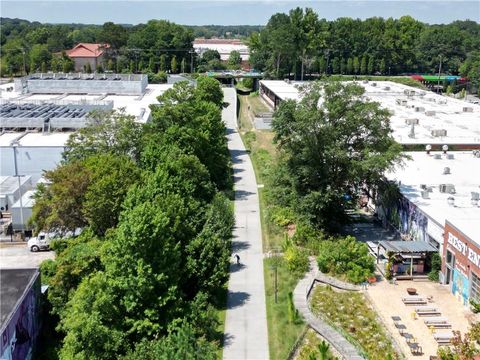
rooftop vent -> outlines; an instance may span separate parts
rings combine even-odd
[[[480,200],[480,193],[478,192],[471,192],[471,199],[474,200],[478,200],[476,201]]]
[[[473,108],[471,107],[463,107],[463,112],[473,112]]]
[[[441,154],[434,154],[434,159],[442,159]]]
[[[383,89],[387,91],[390,90],[390,86],[385,86]]]
[[[420,187],[422,190],[426,190],[427,189],[427,185],[425,184],[421,184]]]
[[[425,199],[429,199],[429,191],[427,190],[422,190],[421,193],[422,198]]]
[[[445,99],[439,99],[437,102],[437,103],[442,105],[447,104],[447,100]]]
[[[431,135],[434,137],[438,137],[447,136],[447,130],[445,129],[436,129],[431,131]]]
[[[370,81],[367,80],[363,80],[363,83],[366,84]]]
[[[473,150],[472,154],[473,154],[474,157],[479,158],[480,158],[480,150]]]
[[[425,108],[423,107],[417,106],[414,108],[415,112],[424,112],[425,110]]]
[[[419,119],[417,118],[408,118],[410,119],[405,119],[405,123],[409,125],[418,125],[419,123]]]
[[[425,111],[425,115],[428,116],[435,116],[436,112],[432,110],[428,110],[430,111]]]
[[[443,174],[446,175],[451,174],[450,167],[445,167],[443,171]]]
[[[376,87],[377,85],[376,81],[375,83],[374,81],[372,84],[372,87]]]
[[[447,155],[447,159],[451,160],[454,159],[454,154],[450,153],[448,154]]]
[[[455,204],[455,198],[451,196],[452,197],[448,197],[447,199],[447,203],[451,206],[454,206]]]

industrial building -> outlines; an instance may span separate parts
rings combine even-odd
[[[480,149],[480,105],[474,104],[400,84],[386,81],[363,81],[357,83],[365,88],[365,98],[378,103],[392,113],[390,123],[393,131],[392,136],[406,148],[414,149],[418,146],[431,145],[435,150],[446,144],[455,150]],[[272,108],[276,108],[280,102],[289,99],[297,101],[301,98],[301,87],[309,83],[301,82],[262,80],[260,84],[260,93],[262,97]]]
[[[0,310],[1,317],[0,320],[0,359],[31,359],[36,345],[41,323],[40,318],[41,290],[40,277],[38,269],[0,269],[0,291],[1,295]]]
[[[14,204],[29,190],[32,189],[33,185],[31,176],[22,176],[18,177],[8,176],[0,176],[0,211],[4,212],[9,211]]]
[[[15,79],[15,91],[24,94],[30,93],[41,94],[96,94],[100,95],[105,94],[142,95],[146,90],[148,83],[147,75],[141,74],[104,74],[66,73],[33,73],[21,78]]]
[[[219,52],[222,61],[228,61],[231,51],[238,51],[243,61],[249,61],[249,48],[242,40],[238,39],[226,39],[212,38],[214,39],[196,38],[193,43],[193,47],[196,53],[202,56],[206,50],[215,50]]]
[[[438,151],[408,152],[411,159],[386,174],[387,179],[398,184],[401,195],[396,204],[384,205],[381,193],[374,209],[379,218],[397,229],[405,240],[424,241],[436,248],[441,256],[442,262],[441,282],[449,286],[462,304],[468,305],[470,299],[480,302],[480,151],[447,152]]]
[[[29,190],[24,193],[21,199],[20,199],[13,204],[10,209],[13,230],[26,230],[28,227],[29,221],[32,215],[33,206],[35,202],[34,198],[35,190]]]

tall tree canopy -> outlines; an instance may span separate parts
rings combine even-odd
[[[384,172],[399,161],[401,148],[393,139],[389,122],[389,111],[380,108],[378,103],[369,102],[362,98],[365,89],[355,84],[343,84],[338,82],[316,83],[303,89],[303,98],[298,103],[290,100],[282,102],[274,114],[273,127],[275,131],[275,141],[282,153],[281,167],[277,173],[278,200],[285,205],[293,207],[316,225],[326,228],[330,228],[341,222],[348,203],[356,198],[359,190],[364,186],[375,185],[381,180]]]

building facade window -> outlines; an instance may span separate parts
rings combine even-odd
[[[473,272],[471,272],[471,289],[470,298],[475,301],[475,302],[480,303],[480,277]]]

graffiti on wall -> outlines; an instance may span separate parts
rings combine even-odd
[[[403,234],[408,234],[412,240],[423,241],[428,241],[427,232],[428,218],[419,210],[417,206],[402,196],[397,202],[395,206],[385,209],[385,213],[388,221],[392,224]]]
[[[453,273],[452,292],[457,298],[459,298],[463,305],[467,305],[468,303],[469,293],[468,295],[469,289],[469,281],[467,277],[458,269],[454,269]]]
[[[1,360],[20,360],[31,359],[34,342],[38,333],[38,296],[36,290],[38,281],[29,291],[2,333],[1,338]]]

